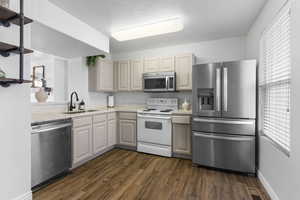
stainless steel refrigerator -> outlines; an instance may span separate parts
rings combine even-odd
[[[193,66],[193,106],[192,135],[193,163],[204,166],[248,173],[255,173],[256,167],[255,161],[256,155],[256,90],[257,84],[256,80],[257,62],[254,60],[243,60],[245,61],[226,62],[222,63],[202,64]]]

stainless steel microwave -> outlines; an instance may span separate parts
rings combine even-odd
[[[156,73],[144,73],[143,76],[143,86],[144,92],[172,92],[176,91],[176,73],[174,72],[158,72]]]

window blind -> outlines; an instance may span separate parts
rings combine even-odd
[[[291,13],[290,4],[288,3],[281,11],[269,28],[263,34],[261,42],[261,65],[263,68],[263,77],[260,82],[262,97],[262,106],[263,120],[262,124],[263,134],[270,138],[274,142],[282,148],[285,152],[290,153],[290,94],[291,82],[290,84],[291,76]]]

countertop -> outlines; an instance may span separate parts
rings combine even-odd
[[[87,112],[72,114],[66,114],[62,111],[36,112],[32,113],[32,123],[37,123],[49,121],[59,120],[75,118],[85,116],[89,116],[97,114],[115,112],[138,112],[136,111],[146,108],[143,106],[118,106],[114,108],[99,107],[89,108],[87,110],[91,109],[92,110],[96,110],[98,111],[91,112]],[[179,110],[172,113],[174,115],[191,115],[193,111],[189,111]]]

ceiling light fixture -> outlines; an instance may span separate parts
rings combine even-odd
[[[112,32],[112,37],[119,41],[124,41],[153,36],[159,35],[176,32],[183,30],[184,27],[182,21],[179,17],[175,17],[177,18],[166,19],[168,20],[162,20],[154,23],[141,25],[133,28],[124,29],[120,31],[113,33]]]

